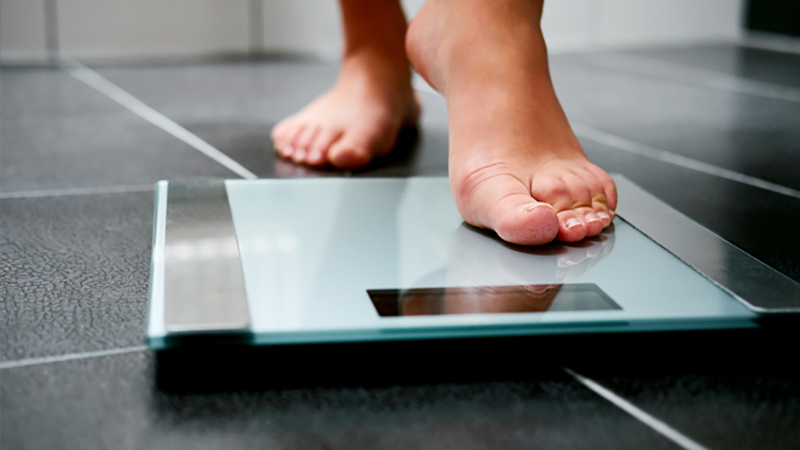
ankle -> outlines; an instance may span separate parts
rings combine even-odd
[[[344,55],[341,64],[339,82],[359,86],[390,86],[392,90],[405,89],[411,92],[411,71],[405,54],[399,55],[389,55],[373,49],[362,49]]]
[[[493,72],[501,74],[519,71],[518,65],[511,67],[500,67],[505,63],[538,60],[536,65],[544,79],[548,79],[547,53],[540,26],[541,1],[519,0],[487,0],[483,1],[447,0],[428,0],[409,26],[406,36],[406,51],[413,67],[433,86],[446,96],[445,85],[453,82],[454,77],[466,78],[468,83],[474,83],[474,74],[484,74],[488,76]]]
[[[402,8],[398,0],[340,0],[344,32],[344,50],[343,57],[347,59],[353,55],[368,53],[385,56],[390,61],[406,60],[404,42],[407,24]]]

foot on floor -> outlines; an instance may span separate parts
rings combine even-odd
[[[373,158],[386,156],[395,145],[401,128],[416,126],[420,113],[420,106],[410,84],[410,70],[404,53],[395,57],[369,49],[345,55],[339,79],[335,87],[299,112],[276,125],[272,132],[272,139],[279,156],[313,167],[323,167],[329,164],[339,169],[356,169],[367,165]]]

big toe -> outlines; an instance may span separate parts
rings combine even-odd
[[[530,197],[526,199],[520,198],[498,207],[495,230],[502,239],[510,243],[522,245],[540,245],[548,243],[555,239],[559,230],[558,219],[552,207],[546,203],[539,202]]]
[[[527,188],[515,178],[508,176],[498,176],[487,180],[475,188],[469,198],[465,199],[467,204],[462,203],[461,207],[472,213],[463,215],[471,218],[475,221],[474,225],[481,226],[493,229],[502,239],[510,243],[521,245],[540,245],[548,243],[555,239],[559,231],[559,220],[552,206],[534,199]]]
[[[332,145],[328,153],[328,159],[331,165],[339,169],[356,169],[361,168],[367,165],[377,153],[381,153],[382,146],[376,133],[366,130],[355,129],[344,134],[341,139]]]

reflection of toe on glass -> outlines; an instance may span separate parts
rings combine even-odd
[[[586,248],[586,253],[588,258],[594,258],[601,254],[603,249],[602,247],[603,247],[601,242],[593,242],[591,243],[593,244]]]
[[[545,285],[535,284],[537,285],[525,285],[524,288],[528,291],[535,294],[542,294],[546,292],[550,287],[551,286]]]
[[[572,258],[576,255],[569,255],[559,258],[557,264],[559,268],[569,268],[577,265],[581,263],[585,258]]]

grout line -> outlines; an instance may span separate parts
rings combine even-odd
[[[578,137],[594,141],[614,148],[704,173],[796,198],[800,198],[800,191],[727,169],[722,168],[714,165],[642,144],[587,126],[571,122],[572,129]],[[417,91],[432,93],[439,95],[422,77],[415,73],[412,76],[412,85]]]
[[[57,0],[44,0],[45,43],[45,45],[51,62],[57,62],[60,49],[60,37],[58,23],[58,15]]]
[[[44,364],[97,357],[108,356],[136,352],[143,351],[148,348],[144,346],[130,347],[81,353],[76,353],[63,355],[34,358],[12,361],[8,361],[0,362],[0,370],[16,368],[34,365]]]
[[[679,446],[688,450],[705,450],[706,448],[668,425],[664,422],[654,417],[608,389],[593,380],[579,374],[568,368],[562,368],[571,376],[586,387],[610,402],[644,424]]]
[[[245,179],[257,179],[257,176],[219,150],[178,124],[152,108],[91,69],[70,58],[65,58],[66,63],[62,68],[77,79],[114,100],[134,113],[199,151]]]
[[[248,15],[249,22],[248,23],[250,54],[253,55],[258,55],[263,54],[265,49],[264,36],[264,0],[249,0]]]
[[[613,53],[608,55],[588,56],[583,59],[590,64],[617,70],[629,72],[647,76],[744,94],[800,103],[800,89],[768,82],[758,81],[710,70],[691,67],[676,63],[666,62],[651,58],[618,53]]]
[[[154,184],[144,184],[142,185],[137,185],[98,187],[72,188],[66,189],[37,190],[29,191],[5,192],[0,192],[0,200],[5,199],[34,198],[43,197],[56,197],[82,195],[105,194],[127,193],[138,192],[146,192],[154,190]]]
[[[632,141],[597,129],[574,123],[570,124],[577,136],[621,150],[658,160],[675,165],[723,178],[800,199],[800,191],[777,184],[700,161]]]

